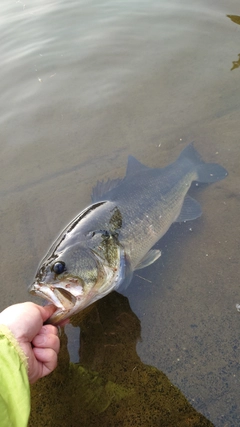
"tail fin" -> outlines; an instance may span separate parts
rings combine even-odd
[[[198,177],[197,181],[201,183],[212,183],[216,182],[225,178],[228,174],[227,170],[223,167],[215,163],[205,163],[202,159],[200,155],[194,147],[192,142],[183,150],[179,157],[180,160],[186,160],[192,164],[196,169]]]
[[[227,170],[223,167],[222,166],[215,163],[206,163],[202,165],[197,166],[198,182],[203,183],[213,183],[221,180],[225,178],[228,174]]]

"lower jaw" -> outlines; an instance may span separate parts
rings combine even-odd
[[[59,308],[57,308],[57,309],[53,314],[45,323],[46,324],[51,324],[57,326],[63,322],[71,316],[71,314],[70,310],[66,310]]]

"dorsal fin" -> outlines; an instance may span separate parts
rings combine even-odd
[[[118,178],[116,179],[111,179],[113,180],[108,179],[107,181],[98,181],[95,187],[93,187],[92,192],[91,198],[93,203],[97,202],[104,199],[106,194],[111,190],[119,186],[123,179]],[[141,172],[151,169],[140,162],[134,157],[132,155],[128,155],[128,160],[125,177],[129,177],[133,176],[138,173]]]
[[[107,193],[114,188],[116,188],[122,181],[123,180],[118,178],[112,180],[108,179],[107,181],[98,181],[95,187],[93,187],[91,197],[93,203],[95,203],[101,200],[103,200],[106,194]]]
[[[134,157],[131,155],[129,155],[128,158],[127,168],[126,171],[126,177],[132,176],[136,174],[137,173],[151,169],[140,162]]]

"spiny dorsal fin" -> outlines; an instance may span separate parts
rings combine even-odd
[[[122,181],[123,180],[119,178],[111,180],[109,179],[106,181],[98,181],[95,187],[93,187],[91,197],[92,202],[94,203],[104,199],[106,194],[107,193],[114,188],[116,188]]]
[[[126,172],[126,177],[132,176],[136,174],[137,173],[151,169],[147,166],[138,161],[136,158],[131,155],[129,155],[128,158],[128,160]]]
[[[107,181],[98,181],[95,187],[93,187],[92,192],[91,199],[93,203],[97,202],[104,199],[107,193],[111,190],[119,186],[123,179],[118,178],[116,179],[111,179],[113,180],[108,179]],[[144,171],[151,169],[147,166],[144,165],[140,162],[134,157],[130,155],[128,157],[128,161],[126,171],[126,177],[130,177],[133,176],[138,173]]]

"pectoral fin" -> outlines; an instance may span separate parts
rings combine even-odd
[[[136,270],[144,268],[150,265],[156,261],[161,255],[161,251],[159,250],[150,250],[142,259],[138,264],[135,269]]]
[[[195,200],[189,196],[187,195],[184,200],[182,208],[180,213],[175,222],[183,222],[193,220],[201,216],[202,212],[200,204]]]
[[[121,292],[122,291],[126,290],[132,279],[133,273],[133,271],[131,265],[130,259],[123,251],[120,258],[120,261],[119,272],[118,277],[114,289]]]

